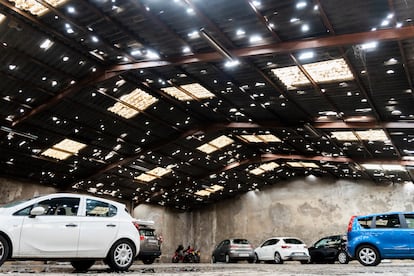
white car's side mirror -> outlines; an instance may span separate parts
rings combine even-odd
[[[36,206],[38,207],[35,207],[31,210],[30,215],[30,217],[34,217],[39,215],[43,215],[45,212],[45,208],[41,206]]]

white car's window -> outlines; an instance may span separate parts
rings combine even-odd
[[[297,239],[290,238],[288,239],[284,239],[285,243],[288,244],[303,244],[303,242]]]
[[[33,205],[29,206],[14,213],[13,215],[20,216],[27,216],[29,215],[31,210],[33,207]]]
[[[44,200],[33,205],[29,206],[14,213],[14,215],[18,215],[23,216],[29,215],[32,208],[39,206],[44,207],[45,211],[44,215],[70,216],[76,216],[79,206],[80,198],[62,197],[60,198],[56,198]]]
[[[110,217],[115,216],[117,213],[117,208],[114,206],[108,203],[96,200],[91,199],[87,199],[86,204],[86,216],[91,216]]]
[[[269,239],[271,240],[267,240],[262,246],[262,247],[265,246],[273,245],[277,243],[279,241],[276,239]]]

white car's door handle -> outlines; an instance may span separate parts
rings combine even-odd
[[[108,224],[105,226],[110,227],[116,227],[116,225],[114,224]]]
[[[66,227],[77,227],[77,224],[76,224],[70,223],[72,224],[66,224]]]

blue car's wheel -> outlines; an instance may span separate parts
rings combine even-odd
[[[360,263],[365,266],[374,266],[378,265],[381,261],[381,259],[378,250],[374,247],[370,245],[361,245],[357,250],[357,258]]]

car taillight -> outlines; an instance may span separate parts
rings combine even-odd
[[[140,235],[140,240],[144,240],[145,239],[144,235]]]
[[[135,227],[139,233],[139,226],[138,222],[132,221],[134,222],[132,222]]]
[[[357,217],[355,215],[351,217],[349,222],[347,231],[350,232],[352,230],[352,226],[355,218]]]
[[[281,248],[286,249],[292,247],[287,245],[282,245]]]

